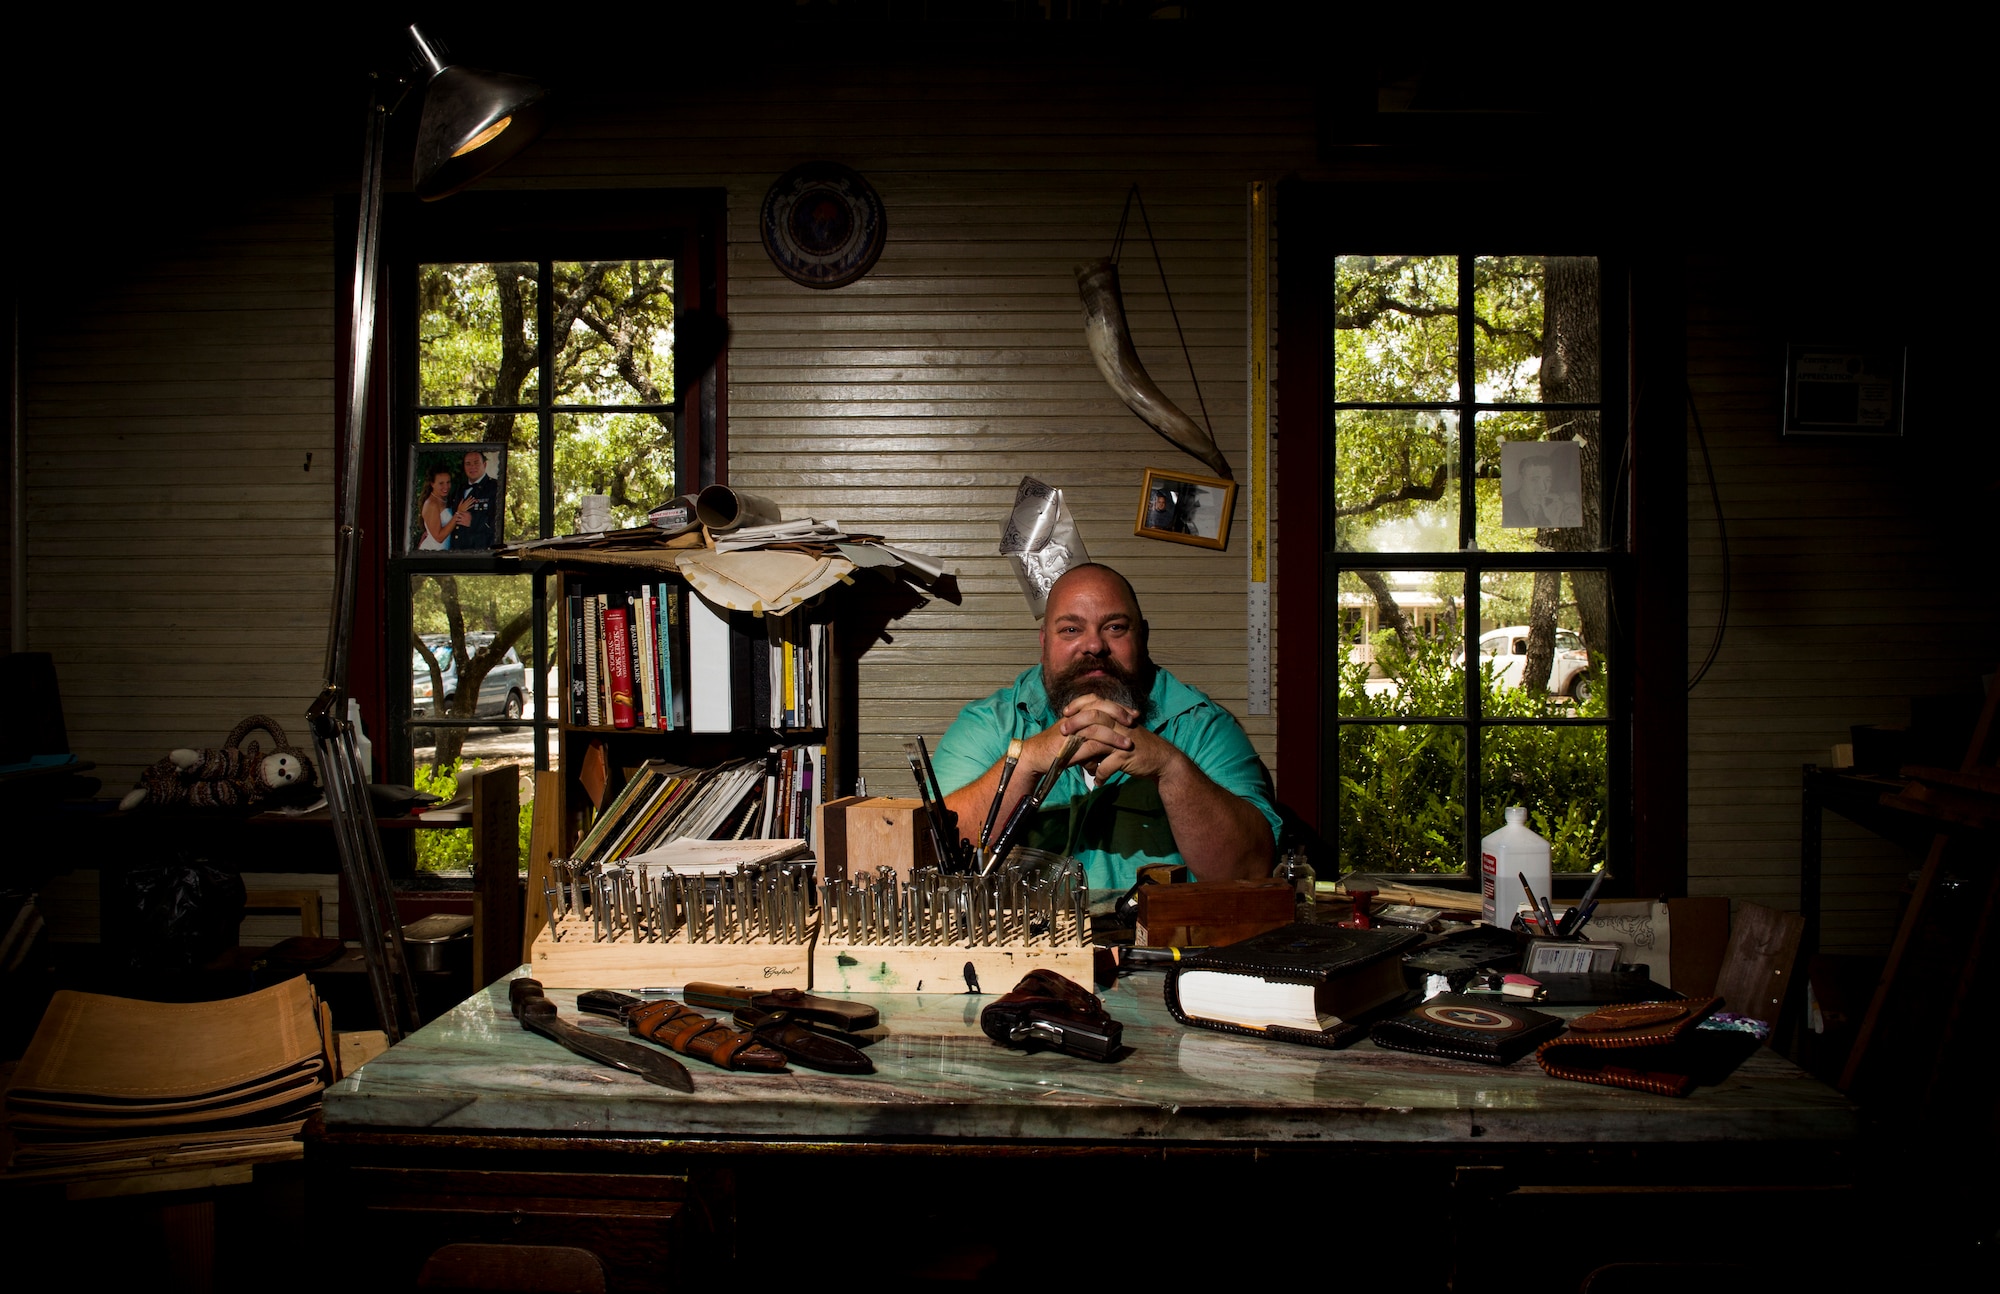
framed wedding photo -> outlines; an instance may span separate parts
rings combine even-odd
[[[460,553],[492,550],[504,541],[506,445],[501,442],[421,443],[412,449],[407,496],[409,500],[405,550],[411,553],[445,552]]]
[[[1214,549],[1225,549],[1227,544],[1237,484],[1233,481],[1159,469],[1146,469],[1138,505],[1135,534],[1141,537]]]

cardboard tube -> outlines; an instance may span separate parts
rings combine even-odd
[[[713,533],[725,533],[747,525],[771,524],[783,520],[779,506],[765,498],[736,491],[725,485],[716,484],[703,489],[696,498],[696,512],[701,523]]]

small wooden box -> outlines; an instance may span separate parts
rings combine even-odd
[[[899,878],[906,878],[914,868],[936,866],[927,814],[920,799],[885,797],[845,797],[822,805],[816,839],[821,879],[846,879],[851,876],[873,875],[879,866],[889,866]]]
[[[1142,885],[1137,891],[1137,928],[1135,942],[1143,946],[1207,947],[1232,943],[1289,923],[1295,919],[1295,892],[1289,883],[1281,879],[1219,881],[1164,885]]]

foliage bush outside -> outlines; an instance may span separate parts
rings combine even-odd
[[[1463,729],[1454,724],[1344,724],[1340,728],[1337,845],[1342,866],[1369,872],[1463,873]],[[1554,871],[1592,871],[1605,861],[1608,829],[1608,730],[1597,726],[1491,725],[1481,729],[1480,833],[1500,828],[1507,806],[1526,807],[1529,825],[1550,841]],[[1453,663],[1454,644],[1449,638],[1422,639],[1415,654],[1381,662],[1396,678],[1398,687],[1371,695],[1364,687],[1370,672],[1366,662],[1348,661],[1340,670],[1340,715],[1360,718],[1462,715],[1464,703],[1464,667]],[[1495,680],[1490,663],[1480,667],[1479,706],[1488,719],[1547,717],[1556,705],[1575,717],[1603,718],[1605,689],[1597,688],[1592,700],[1576,707]]]
[[[468,829],[421,830],[414,833],[416,865],[419,870],[434,872],[469,871],[472,866],[472,831]],[[419,764],[415,769],[413,781],[416,789],[436,795],[446,803],[458,798],[461,775],[473,771],[479,766],[477,761],[456,760],[441,769]],[[533,800],[524,800],[520,808],[518,827],[520,852],[524,872],[529,849],[533,811]]]

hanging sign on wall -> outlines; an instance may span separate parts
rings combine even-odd
[[[763,246],[775,266],[790,279],[813,289],[834,289],[856,282],[873,267],[886,242],[886,217],[880,197],[864,177],[841,164],[823,161],[800,164],[779,177],[765,194],[760,224]]]

